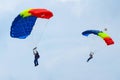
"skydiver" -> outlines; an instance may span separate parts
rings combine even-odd
[[[87,60],[88,63],[90,59],[91,60],[93,58],[94,52],[90,52],[89,57]]]
[[[36,66],[40,65],[38,63],[38,58],[39,60],[40,56],[37,50],[37,47],[33,48],[34,60],[34,65]]]

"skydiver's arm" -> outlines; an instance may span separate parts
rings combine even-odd
[[[34,56],[36,53],[34,49],[33,52]]]

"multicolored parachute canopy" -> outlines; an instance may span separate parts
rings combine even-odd
[[[103,31],[95,30],[87,30],[83,32],[82,31],[82,35],[87,36],[90,34],[92,34],[96,35],[100,37],[104,40],[107,45],[115,44],[114,43],[114,42],[110,36],[104,32]]]
[[[41,8],[34,9],[30,8],[32,9],[28,9],[23,11],[16,17],[12,23],[11,29],[10,32],[10,36],[14,38],[24,39],[29,35],[30,35],[31,32],[35,23],[37,18],[48,19],[50,19],[53,15],[54,14],[50,11],[46,9],[39,9]]]

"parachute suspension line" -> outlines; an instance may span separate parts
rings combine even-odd
[[[41,34],[37,41],[39,42],[35,42],[35,45],[36,47],[40,44],[42,37],[43,36],[48,24],[49,20],[48,20],[43,27],[44,27],[40,34]]]

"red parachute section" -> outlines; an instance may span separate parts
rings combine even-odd
[[[28,12],[30,13],[34,16],[41,18],[48,19],[50,19],[53,15],[54,14],[50,11],[46,9],[32,9]]]

